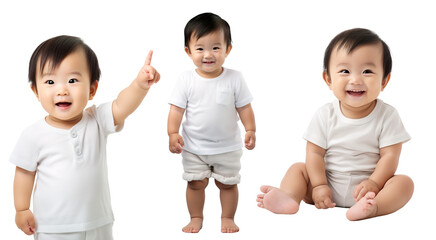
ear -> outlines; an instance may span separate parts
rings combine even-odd
[[[391,75],[390,72],[387,77],[386,75],[386,78],[382,80],[382,90],[381,88],[382,92],[387,85],[390,79]]]
[[[33,92],[37,98],[39,102],[39,97],[37,89],[35,85],[31,84],[30,83],[30,87]]]
[[[331,83],[332,85],[331,79],[329,75],[325,69],[322,74],[324,80],[330,89],[331,89]]]
[[[226,58],[228,56],[232,49],[232,45],[230,44],[231,45],[227,46],[226,53]]]
[[[188,55],[190,58],[192,54],[191,53],[189,48],[187,47],[185,47],[185,51]]]
[[[91,85],[89,95],[89,100],[92,100],[95,95],[97,91],[98,85],[98,81],[94,81],[93,85],[92,83]]]

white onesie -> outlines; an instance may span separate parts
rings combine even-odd
[[[348,207],[354,205],[352,194],[355,185],[358,185],[362,180],[367,179],[374,171],[377,163],[380,157],[380,149],[394,144],[407,142],[410,138],[403,125],[400,117],[397,111],[391,105],[385,104],[382,100],[378,99],[376,105],[372,112],[366,117],[359,119],[351,119],[347,118],[342,114],[338,100],[325,105],[319,109],[313,118],[304,136],[307,141],[326,149],[325,157],[327,176],[334,194],[334,200],[338,206],[343,206]],[[336,175],[338,179],[334,179]]]

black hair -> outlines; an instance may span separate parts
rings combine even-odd
[[[381,39],[380,39],[378,35],[371,31],[367,29],[361,28],[356,28],[348,30],[342,32],[332,39],[330,43],[326,49],[324,57],[324,71],[329,75],[329,66],[331,54],[333,50],[337,47],[337,49],[344,48],[348,49],[348,53],[351,53],[356,47],[364,45],[372,44],[381,43],[383,48],[383,80],[391,73],[392,65],[392,60],[389,48],[387,44]]]
[[[186,25],[184,30],[184,34],[185,42],[184,40],[185,47],[189,48],[189,43],[192,37],[198,39],[206,35],[215,31],[222,30],[224,34],[224,38],[226,42],[226,46],[229,47],[232,43],[230,27],[228,23],[223,19],[217,15],[212,13],[203,13],[196,16],[189,21]]]
[[[72,36],[61,35],[61,36],[54,37],[43,42],[36,48],[31,57],[29,64],[29,75],[28,73],[29,82],[36,88],[36,82],[37,70],[42,74],[45,66],[49,62],[51,70],[56,69],[67,56],[79,48],[82,48],[85,52],[91,79],[91,86],[95,81],[99,81],[101,73],[96,55],[90,47],[83,42],[80,38]],[[40,69],[37,69],[38,62],[40,66]]]

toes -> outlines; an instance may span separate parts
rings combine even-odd
[[[261,192],[266,193],[268,193],[273,187],[272,186],[264,185],[260,187]]]
[[[364,196],[368,199],[374,199],[376,195],[375,194],[374,192],[369,192]]]

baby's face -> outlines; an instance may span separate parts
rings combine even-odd
[[[231,46],[227,46],[226,42],[224,38],[224,33],[221,31],[215,31],[198,39],[192,38],[189,43],[189,48],[184,49],[197,67],[197,73],[201,76],[205,78],[214,78],[219,76],[222,72],[222,66],[224,63],[225,59],[231,50]]]
[[[324,78],[329,87],[340,101],[342,111],[345,116],[353,118],[362,118],[369,114],[375,106],[375,101],[380,93],[384,89],[389,79],[389,75],[384,81],[383,76],[383,50],[382,43],[358,46],[350,54],[346,48],[336,49],[332,51],[329,68],[330,75],[324,74]]]
[[[85,53],[83,49],[78,49],[67,56],[55,70],[50,73],[50,67],[48,62],[45,67],[42,74],[38,73],[36,77],[36,90],[33,86],[32,89],[45,110],[49,115],[46,119],[47,123],[56,127],[69,129],[81,120],[84,108],[86,107],[88,100],[92,99],[96,91],[98,83],[96,81],[91,88],[90,83],[90,76]],[[40,69],[38,65],[36,69]]]

